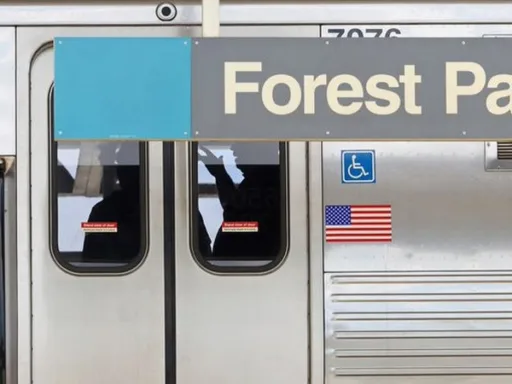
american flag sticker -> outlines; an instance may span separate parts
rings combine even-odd
[[[258,222],[223,222],[222,225],[222,232],[258,232]]]
[[[325,207],[325,241],[329,243],[379,243],[392,241],[392,216],[391,205],[329,205]]]

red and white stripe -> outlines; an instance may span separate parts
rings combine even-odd
[[[386,205],[366,206],[351,206],[351,225],[331,226],[326,226],[326,242],[391,242],[392,238],[391,205]]]

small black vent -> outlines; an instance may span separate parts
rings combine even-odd
[[[498,160],[512,160],[512,141],[507,141],[505,142],[498,142],[497,145],[497,156]]]

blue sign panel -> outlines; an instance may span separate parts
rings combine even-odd
[[[187,38],[55,38],[54,138],[58,140],[182,140],[191,138],[191,39]]]
[[[376,183],[375,162],[375,152],[372,150],[349,150],[341,152],[342,170],[342,183]]]
[[[55,42],[55,140],[127,140],[278,141],[317,140],[352,141],[455,140],[501,141],[511,139],[511,106],[497,102],[506,96],[498,85],[507,84],[512,58],[512,39],[458,38],[356,39],[281,38],[145,38],[57,38]],[[342,179],[348,183],[374,183],[375,174],[363,167],[362,153]],[[362,90],[354,103],[338,92],[346,87]],[[370,54],[380,60],[367,60]]]

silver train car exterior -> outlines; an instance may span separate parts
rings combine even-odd
[[[277,142],[273,148],[249,144],[242,151],[233,144],[54,142],[53,137],[53,38],[59,36],[201,36],[201,6],[197,3],[162,3],[138,1],[126,3],[44,3],[0,5],[0,154],[3,160],[2,194],[3,208],[2,323],[4,384],[99,384],[116,382],[130,384],[354,384],[509,383],[512,375],[512,235],[512,160],[508,143],[453,142],[435,143],[389,142]],[[221,36],[378,38],[385,37],[512,37],[512,3],[400,3],[230,2],[220,7]],[[231,185],[242,185],[241,157],[253,165],[274,167],[273,194],[254,194],[250,199],[273,204],[274,229],[264,241],[234,245],[227,240],[217,257],[214,241],[224,230],[218,174],[221,156]],[[383,243],[326,241],[326,216],[335,222],[361,205],[379,213]],[[374,182],[350,185],[342,182],[341,151],[373,151]],[[135,171],[138,182],[133,195],[122,195],[125,171]],[[89,226],[103,212],[102,227]],[[99,239],[87,252],[86,239]],[[386,221],[390,209],[393,222]]]

